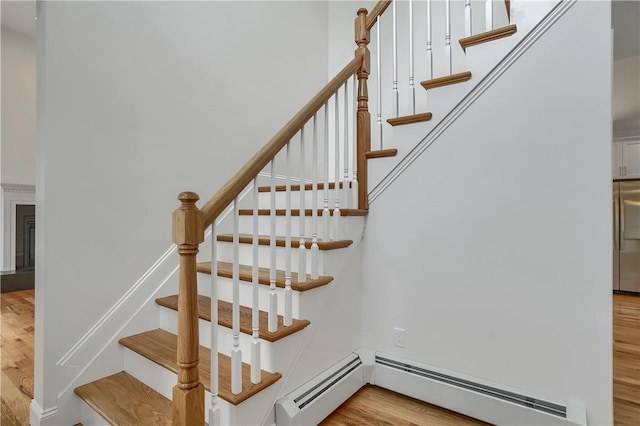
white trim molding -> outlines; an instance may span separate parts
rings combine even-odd
[[[25,205],[35,205],[35,186],[31,185],[11,184],[2,183],[1,186],[2,192],[0,214],[0,228],[2,231],[2,243],[0,246],[0,271],[10,271],[15,270],[16,240],[16,210],[18,204]]]
[[[35,399],[32,399],[29,410],[30,410],[30,415],[29,424],[32,426],[37,426],[54,425],[53,421],[56,417],[58,413],[58,410],[57,406],[50,407],[46,409],[42,408]]]

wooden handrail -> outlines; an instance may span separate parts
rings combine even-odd
[[[322,89],[259,151],[202,207],[204,228],[208,227],[234,199],[275,156],[316,112],[331,98],[338,89],[344,85],[345,81],[361,68],[364,56],[362,50],[357,50],[354,59],[350,62]]]
[[[366,24],[366,29],[369,30],[375,25],[379,16],[382,15],[387,8],[392,2],[392,0],[380,0],[374,7],[367,17]]]

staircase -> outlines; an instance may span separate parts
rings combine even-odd
[[[123,352],[125,370],[75,388],[75,394],[100,416],[82,418],[84,425],[106,421],[113,425],[150,424],[200,425],[207,424],[271,424],[277,421],[272,408],[276,398],[311,379],[337,360],[329,359],[300,372],[294,369],[313,348],[313,341],[334,325],[327,316],[357,335],[358,325],[349,326],[353,313],[347,304],[334,303],[340,291],[358,292],[348,278],[359,265],[351,259],[363,234],[368,208],[368,160],[396,157],[398,149],[384,147],[383,140],[388,144],[390,130],[399,126],[421,125],[438,118],[432,112],[416,110],[414,76],[410,73],[409,113],[401,115],[396,63],[390,103],[386,104],[380,88],[376,92],[377,122],[371,124],[367,81],[374,78],[379,87],[384,78],[379,48],[376,54],[377,69],[371,68],[370,31],[390,5],[396,23],[396,3],[381,0],[370,13],[360,8],[355,21],[356,57],[340,72],[210,200],[198,209],[199,195],[187,191],[179,195],[181,206],[173,213],[173,240],[180,256],[179,293],[155,298],[159,327],[118,339]],[[449,86],[473,81],[473,70],[452,71],[451,12],[446,1],[446,45],[449,75],[433,76],[433,62],[428,79],[420,82],[423,92],[446,91]],[[493,29],[493,2],[487,3],[487,31],[471,34],[471,1],[466,1],[461,21],[465,23],[466,37],[460,40],[461,51],[511,35],[518,31],[515,24]],[[357,348],[357,344],[337,338],[325,344],[342,358]],[[377,127],[379,149],[372,149],[372,130]],[[212,252],[196,257],[202,243],[209,244]],[[211,242],[205,243],[205,234],[211,229]],[[384,105],[390,105],[391,115],[382,111]],[[510,4],[505,1],[506,11],[510,18]],[[378,25],[377,48],[381,45]]]

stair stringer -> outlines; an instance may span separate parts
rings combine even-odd
[[[426,122],[394,127],[390,143],[385,143],[384,148],[398,148],[396,157],[382,158],[368,164],[370,196],[372,201],[379,195],[380,185],[399,166],[418,150],[427,138],[434,139],[452,123],[462,111],[472,104],[476,96],[484,90],[522,54],[532,46],[535,42],[575,1],[552,1],[512,1],[511,6],[511,24],[517,25],[517,32],[510,36],[468,48],[465,57],[467,68],[472,74],[471,79],[466,82],[429,90],[428,97],[428,111],[432,113],[432,119]],[[369,104],[370,111],[376,111],[376,99],[370,99]],[[383,105],[383,110],[391,110],[388,105]],[[373,150],[381,148],[374,145]]]

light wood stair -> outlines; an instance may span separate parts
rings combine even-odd
[[[152,426],[163,425],[170,426],[172,422],[171,401],[124,371],[119,373],[106,377],[81,386],[75,389],[75,393],[112,425],[116,426],[129,425],[148,425]]]
[[[468,81],[471,77],[471,72],[468,71],[428,80],[419,83],[427,90],[435,88],[463,82]]]
[[[463,50],[466,51],[466,48],[483,43],[495,40],[513,35],[517,30],[517,25],[509,25],[507,26],[461,39],[460,38],[459,42]]]
[[[275,185],[275,192],[282,192],[286,191],[286,185]],[[271,186],[259,186],[258,191],[261,192],[271,192]],[[291,191],[300,191],[301,185],[299,184],[293,184],[289,186]],[[310,183],[306,183],[304,187],[306,191],[310,191],[313,189],[313,185]],[[317,182],[317,190],[323,190],[325,186],[323,182]],[[335,189],[335,182],[329,182],[328,189]],[[344,188],[343,182],[339,182],[338,188]],[[349,183],[349,187],[351,186]]]
[[[404,116],[386,119],[388,123],[393,126],[400,125],[410,124],[427,121],[431,120],[432,116],[433,115],[429,112],[423,113]]]
[[[311,323],[307,320],[293,319],[293,325],[285,327],[283,323],[283,317],[278,314],[277,329],[274,333],[268,332],[268,314],[264,311],[259,311],[259,337],[265,341],[274,342],[286,337],[303,329]],[[218,324],[228,328],[232,328],[232,304],[218,299]],[[251,308],[244,306],[240,306],[240,332],[248,335],[252,334]],[[211,300],[208,296],[198,295],[198,315],[200,319],[207,321],[211,321]],[[178,307],[178,295],[165,297],[156,299],[156,303],[164,307],[177,311]]]
[[[345,248],[353,244],[353,240],[337,240],[335,241],[318,241],[317,243],[321,251]],[[240,244],[253,244],[253,235],[239,234],[239,240]],[[217,241],[232,243],[233,241],[233,234],[222,234],[217,236]],[[270,246],[270,236],[258,236],[258,245]],[[285,247],[286,243],[285,237],[279,236],[276,239],[276,247]],[[299,248],[300,242],[300,238],[291,238],[291,248]],[[307,249],[311,249],[312,241],[310,238],[305,238],[304,244]]]
[[[126,347],[161,366],[175,373],[178,371],[176,362],[177,336],[162,329],[157,329],[120,339],[120,344]],[[243,374],[243,381],[242,392],[236,395],[231,392],[231,358],[223,354],[218,354],[219,384],[219,397],[235,405],[240,403],[276,382],[282,377],[280,373],[270,373],[263,370],[261,374],[261,380],[257,385],[251,382],[250,366],[246,362],[242,364]],[[206,390],[210,391],[210,369],[211,351],[207,347],[199,346],[199,377]]]
[[[302,283],[298,282],[298,274],[295,272],[291,272],[291,288],[295,291],[305,291],[326,285],[333,281],[333,277],[327,276],[321,276],[316,279],[308,278],[306,282]],[[218,261],[217,264],[217,273],[219,277],[232,278],[232,263]],[[239,265],[239,278],[241,281],[252,282],[252,277],[253,267],[249,265]],[[269,286],[270,284],[270,272],[269,268],[264,268],[260,267],[258,271],[259,284]],[[197,271],[201,273],[211,274],[211,262],[201,262],[197,264]],[[279,270],[276,273],[276,286],[280,288],[285,288],[285,271]]]
[[[365,216],[368,214],[368,210],[364,209],[340,209],[341,216]],[[239,209],[239,216],[248,216],[253,215],[253,209]],[[258,215],[263,216],[271,216],[271,209],[258,209]],[[276,209],[275,212],[276,216],[285,216],[286,214],[285,209]],[[300,216],[301,211],[298,209],[291,209],[291,216]],[[312,216],[312,209],[305,209],[304,216]],[[317,209],[317,216],[322,216],[322,209]],[[330,209],[330,215],[334,216],[333,215],[333,211],[334,210]]]

